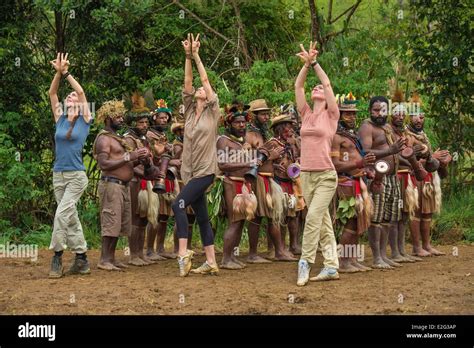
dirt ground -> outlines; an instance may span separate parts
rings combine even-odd
[[[458,256],[453,255],[453,246],[439,246],[448,256],[428,258],[421,262],[406,264],[401,268],[390,271],[375,270],[368,272],[352,274],[341,274],[341,280],[321,283],[312,282],[301,288],[296,286],[297,263],[276,263],[261,265],[249,265],[242,271],[221,270],[220,276],[191,275],[186,278],[179,278],[176,260],[163,261],[147,267],[130,268],[125,272],[110,273],[96,269],[99,253],[96,249],[88,252],[93,274],[86,276],[71,276],[56,280],[47,279],[52,252],[40,249],[38,261],[33,263],[24,259],[0,259],[0,314],[213,314],[430,314],[474,314],[474,245],[457,245]],[[66,269],[72,260],[72,254],[66,251],[63,261]],[[314,276],[321,266],[321,257],[318,253],[316,267],[311,271]],[[366,246],[366,265],[371,263],[370,247]],[[198,266],[203,260],[203,256],[198,256],[193,263]],[[118,258],[126,260],[123,251],[117,251]]]

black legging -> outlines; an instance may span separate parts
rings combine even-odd
[[[177,235],[179,239],[188,238],[188,220],[186,212],[186,207],[190,204],[195,214],[200,230],[201,240],[204,247],[214,244],[214,238],[209,219],[207,207],[206,192],[207,188],[213,183],[214,175],[208,175],[203,177],[191,179],[188,184],[184,186],[172,205],[177,227]]]

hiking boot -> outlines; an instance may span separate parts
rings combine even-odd
[[[178,256],[177,259],[179,267],[179,275],[182,277],[186,277],[189,273],[191,269],[192,265],[192,260],[194,252],[190,250],[187,250],[186,254],[183,256]]]
[[[74,262],[66,273],[66,275],[82,274],[83,275],[92,273],[90,271],[90,267],[87,259],[76,257],[74,261]]]
[[[217,264],[211,265],[206,261],[201,265],[201,266],[195,269],[191,270],[191,273],[196,274],[204,274],[217,275],[219,271]]]
[[[50,272],[49,273],[49,278],[60,278],[63,276],[62,257],[57,255],[54,255],[52,259]]]
[[[318,281],[335,280],[339,279],[339,275],[337,271],[337,269],[324,267],[319,274],[315,277],[310,278],[311,281]]]
[[[309,276],[311,268],[309,264],[306,260],[302,259],[298,262],[298,275],[297,284],[298,286],[302,286],[306,285],[309,279]]]

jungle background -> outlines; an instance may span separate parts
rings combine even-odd
[[[328,74],[336,93],[345,94],[352,92],[359,101],[359,121],[368,117],[367,104],[372,95],[391,96],[398,87],[408,101],[414,91],[420,94],[427,117],[425,128],[435,148],[449,149],[453,155],[449,177],[443,182],[444,192],[442,213],[434,218],[434,239],[440,242],[474,242],[473,145],[473,60],[474,14],[471,0],[403,0],[279,0],[257,1],[232,0],[128,1],[46,1],[3,0],[0,6],[0,89],[0,244],[8,242],[49,245],[56,204],[52,184],[52,167],[54,159],[54,124],[49,101],[48,90],[55,71],[49,64],[58,51],[69,52],[70,72],[78,79],[96,111],[106,99],[120,98],[124,93],[153,87],[155,99],[164,98],[174,110],[179,106],[183,74],[184,56],[181,42],[188,32],[201,33],[201,56],[222,106],[236,99],[246,102],[263,97],[274,107],[294,100],[294,81],[301,65],[296,55],[300,42],[308,46],[310,39],[318,42],[319,62]],[[90,184],[79,204],[80,217],[89,246],[94,249],[100,245],[100,228],[96,190],[99,171],[91,156],[92,144],[100,127],[93,125],[84,150],[84,159]],[[209,196],[209,208],[213,223],[217,230],[216,245],[221,246],[224,226],[218,215],[220,204],[216,188]],[[63,83],[60,88],[60,100],[72,89]],[[317,83],[317,77],[309,74],[306,90]]]

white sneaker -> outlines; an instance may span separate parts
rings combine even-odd
[[[315,277],[310,278],[311,281],[318,281],[335,280],[339,279],[339,275],[337,269],[324,267],[319,274]]]
[[[298,263],[298,275],[297,284],[298,286],[302,286],[306,285],[309,279],[309,275],[311,268],[309,264],[306,260],[302,259],[300,259]]]

